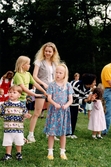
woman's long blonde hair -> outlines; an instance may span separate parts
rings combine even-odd
[[[19,56],[19,57],[16,62],[15,67],[15,72],[19,72],[20,73],[24,72],[22,66],[30,61],[30,58],[26,56]]]
[[[37,60],[41,61],[45,59],[44,52],[45,49],[48,45],[48,47],[52,47],[52,48],[54,52],[53,56],[51,57],[51,61],[55,63],[56,64],[58,64],[60,62],[60,58],[57,48],[55,44],[51,42],[48,42],[43,45],[42,46],[38,52],[37,52],[35,56],[35,60]]]
[[[56,67],[56,68],[60,66],[64,67],[65,71],[65,75],[63,83],[64,83],[64,89],[66,86],[67,81],[68,82],[69,73],[67,65],[66,66],[65,62],[63,62],[59,63]],[[54,78],[54,81],[56,81],[56,78]]]

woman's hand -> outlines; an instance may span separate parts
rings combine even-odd
[[[48,86],[45,82],[43,85],[46,90],[47,90]]]

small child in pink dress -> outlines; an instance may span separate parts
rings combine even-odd
[[[92,109],[89,121],[88,128],[88,129],[92,131],[92,138],[95,139],[102,139],[101,132],[102,131],[106,129],[106,124],[104,111],[102,103],[102,99],[103,91],[101,88],[95,88],[93,92],[91,102],[92,100]]]

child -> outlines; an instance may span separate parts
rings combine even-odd
[[[55,78],[55,80],[51,83],[50,83],[48,88],[47,90],[48,96],[48,100],[50,103],[47,116],[46,123],[44,130],[45,133],[48,134],[48,154],[47,158],[50,160],[52,160],[54,159],[53,154],[54,136],[60,136],[60,155],[61,159],[65,159],[66,160],[67,158],[65,154],[66,136],[67,133],[71,133],[71,124],[70,111],[69,106],[71,105],[72,101],[72,95],[73,91],[71,86],[70,83],[66,82],[68,81],[68,71],[67,67],[63,62],[56,67]]]
[[[4,132],[3,143],[2,145],[6,147],[6,153],[4,157],[1,159],[5,161],[6,160],[12,159],[11,151],[12,149],[12,144],[15,143],[17,152],[16,155],[16,159],[18,160],[22,160],[21,148],[24,144],[23,126],[23,122],[24,118],[29,118],[32,116],[26,112],[28,112],[27,109],[23,103],[18,100],[20,97],[22,93],[22,88],[20,86],[14,85],[13,86],[9,88],[9,101],[5,102],[1,106],[1,114],[3,115],[4,121]]]
[[[92,130],[92,138],[95,139],[102,139],[101,132],[101,131],[106,129],[106,124],[104,111],[102,103],[102,98],[103,90],[100,88],[95,88],[92,95],[91,101],[93,101],[92,104],[92,109],[89,121],[88,128],[90,130]]]
[[[6,74],[3,75],[0,80],[0,88],[4,89],[4,95],[6,96],[6,100],[8,100],[8,92],[9,88],[13,85],[13,77],[14,73],[11,71],[7,71]]]
[[[46,96],[46,91],[33,79],[32,75],[28,72],[27,71],[29,70],[30,66],[30,58],[26,56],[20,56],[17,60],[16,62],[15,69],[16,72],[13,79],[14,79],[14,83],[15,85],[19,85],[22,89],[23,91],[21,95],[19,100],[25,103],[26,105],[26,98],[27,94],[33,96],[39,97],[43,96],[43,95],[37,94],[33,92],[30,90],[29,89],[29,84],[31,84],[44,93],[44,96],[45,94]]]
[[[4,94],[4,89],[0,88],[0,105],[4,103],[7,99],[7,96],[9,96]]]

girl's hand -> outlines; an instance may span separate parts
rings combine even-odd
[[[64,111],[67,107],[67,105],[63,105],[62,108]]]
[[[61,105],[56,103],[54,104],[56,105],[54,105],[56,109],[60,109],[61,107]]]

